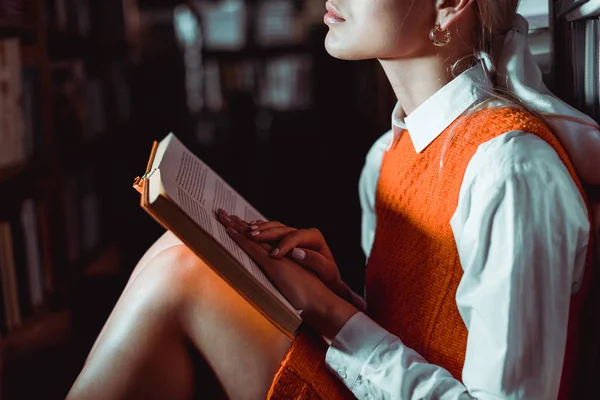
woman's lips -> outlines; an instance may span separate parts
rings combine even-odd
[[[329,11],[325,14],[324,19],[325,24],[335,24],[345,22],[345,19],[341,17],[339,13],[335,8],[330,2],[326,3],[326,10]]]

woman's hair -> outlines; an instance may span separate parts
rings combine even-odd
[[[511,28],[513,19],[516,14],[519,0],[475,0],[474,5],[478,17],[477,20],[478,25],[477,30],[482,33],[475,36],[475,41],[474,45],[475,51],[479,52],[483,51],[492,52],[491,46],[493,39],[506,33]]]
[[[473,0],[477,18],[473,41],[472,53],[456,61],[451,67],[452,74],[456,70],[463,59],[479,59],[481,53],[487,53],[491,62],[491,79],[494,84],[494,89],[489,93],[489,97],[472,105],[463,115],[465,124],[476,111],[486,108],[491,102],[498,101],[502,102],[495,107],[509,107],[525,109],[537,117],[543,119],[540,114],[534,111],[510,91],[498,85],[495,66],[495,62],[499,55],[498,52],[502,50],[502,38],[511,28],[516,14],[518,5],[520,0]],[[444,156],[448,147],[456,138],[455,132],[451,132],[445,142],[440,159],[440,173],[443,167]],[[456,131],[457,124],[451,130]]]

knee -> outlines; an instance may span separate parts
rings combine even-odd
[[[206,285],[212,274],[208,267],[203,261],[184,245],[176,245],[162,251],[153,258],[140,273],[136,280],[136,286],[138,290],[142,290],[146,296],[154,302],[161,301],[170,304],[179,303],[196,294],[202,290],[202,286]]]

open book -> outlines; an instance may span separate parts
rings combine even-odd
[[[134,186],[141,194],[141,206],[158,222],[177,236],[218,274],[284,333],[292,338],[301,322],[300,312],[291,305],[272,284],[257,265],[230,237],[223,226],[217,219],[215,214],[218,209],[222,209],[247,221],[267,219],[233,189],[210,168],[184,146],[172,133],[159,143],[154,144],[145,176],[135,179]]]

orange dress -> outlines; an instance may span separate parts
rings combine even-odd
[[[455,301],[457,288],[463,273],[449,221],[457,207],[460,189],[467,165],[481,144],[509,131],[519,130],[535,134],[552,146],[568,169],[585,198],[582,187],[563,148],[545,124],[525,111],[512,108],[491,108],[471,114],[456,121],[422,152],[417,155],[408,134],[403,134],[383,157],[376,195],[376,210],[377,222],[374,242],[366,270],[366,288],[368,303],[368,316],[430,362],[448,370],[456,379],[460,380],[465,357],[467,330],[461,318]],[[315,335],[302,331],[294,342],[275,378],[269,393],[269,399],[345,399],[354,397],[340,380],[330,372],[325,364],[326,345]],[[590,250],[582,287],[571,302],[567,348],[561,384],[561,398],[565,398],[575,384],[575,357],[580,354],[581,332],[577,330],[589,291],[592,258]]]

